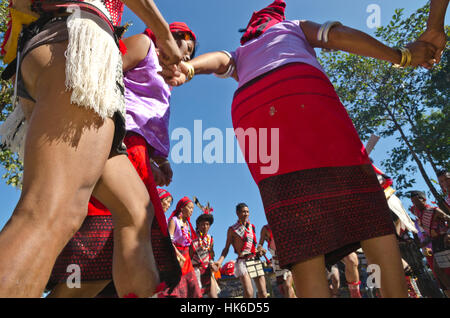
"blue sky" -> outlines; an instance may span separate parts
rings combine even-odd
[[[167,189],[174,195],[175,204],[183,196],[197,196],[204,205],[208,201],[213,205],[215,221],[210,232],[214,236],[216,256],[220,254],[225,244],[227,228],[236,222],[235,205],[240,202],[246,202],[250,210],[250,221],[256,225],[258,240],[260,228],[267,223],[258,189],[245,164],[237,163],[210,164],[204,163],[181,163],[172,165],[174,176],[172,184]],[[240,34],[237,29],[245,27],[253,11],[260,9],[271,2],[270,0],[229,0],[225,1],[213,0],[161,0],[156,2],[167,22],[184,21],[193,29],[198,38],[199,46],[196,54],[219,50],[234,50],[239,44]],[[232,79],[225,80],[209,76],[201,75],[182,87],[174,88],[171,103],[170,131],[179,128],[187,128],[194,136],[194,120],[202,120],[203,132],[208,128],[217,128],[225,134],[226,128],[232,128],[230,108],[234,91],[238,84]],[[374,30],[368,27],[367,20],[371,13],[366,10],[371,5],[378,5],[381,10],[381,25],[387,24],[396,8],[405,8],[405,14],[409,14],[426,3],[422,0],[371,1],[361,0],[320,0],[314,1],[286,0],[287,5],[286,14],[288,19],[306,19],[321,23],[330,20],[339,20],[344,24],[372,34]],[[0,228],[4,226],[11,214],[19,198],[19,191],[0,182],[0,198],[2,205],[0,216]],[[388,150],[395,147],[397,140],[380,140],[371,156],[377,166],[386,157]],[[132,26],[125,35],[125,37],[144,31],[145,26],[127,9],[121,22],[133,22]],[[417,174],[417,188],[427,189],[419,174]],[[194,211],[193,222],[201,214],[197,206]],[[234,259],[235,255],[231,248],[227,260]],[[409,200],[403,200],[405,207],[410,205]],[[209,141],[203,141],[203,148],[207,145]],[[0,175],[5,172],[0,168]],[[172,141],[173,146],[178,141]]]

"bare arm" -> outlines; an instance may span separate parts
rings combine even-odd
[[[154,33],[156,37],[157,45],[161,50],[162,58],[162,62],[166,65],[172,65],[180,63],[182,57],[176,42],[173,37],[170,31],[169,26],[158,9],[153,0],[122,0],[122,2],[136,14]]]
[[[203,54],[199,56],[188,62],[194,69],[196,74],[224,74],[228,70],[230,66],[234,65],[234,60],[225,53],[220,51],[216,51]],[[187,63],[180,63],[180,69],[181,73],[174,77],[173,71],[164,68],[161,74],[165,79],[168,84],[172,86],[180,86],[186,82],[186,77],[188,73]],[[237,73],[235,69],[231,77],[238,81]]]
[[[127,53],[122,57],[123,63],[123,71],[125,72],[136,67],[138,63],[144,59],[147,55],[151,44],[151,39],[144,34],[136,34],[136,35],[123,39],[123,41],[127,48]]]
[[[430,29],[434,29],[441,30],[444,28],[444,24],[445,16],[449,2],[449,0],[431,0],[429,17],[427,23],[427,28]]]
[[[317,35],[321,25],[310,21],[301,21],[300,25],[307,39],[311,46],[335,50],[340,50],[359,55],[386,61],[396,64],[400,64],[402,55],[398,50],[385,45],[371,36],[361,31],[342,25],[335,26],[328,32],[328,42],[324,43],[317,40]],[[422,43],[414,43],[407,46],[413,53],[411,65],[416,66],[422,64],[425,60],[429,60],[434,55],[434,47]]]
[[[223,261],[228,254],[232,241],[232,231],[229,227],[227,234],[227,239],[226,244],[223,250],[219,259],[216,263],[219,267],[221,266]]]
[[[266,236],[267,231],[266,230],[266,226],[262,226],[264,227],[261,230],[260,235],[260,239],[258,245],[262,247],[264,244]]]
[[[441,59],[441,56],[446,45],[447,39],[444,28],[445,16],[449,2],[449,0],[431,0],[430,11],[429,17],[427,23],[427,28],[425,32],[418,38],[418,41],[423,41],[432,44],[436,49],[434,57],[437,63],[439,63]]]

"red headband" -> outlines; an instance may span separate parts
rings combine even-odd
[[[193,202],[186,196],[181,199],[178,202],[175,210],[174,210],[169,218],[169,220],[174,217],[177,217],[183,207],[185,207],[188,203]],[[190,218],[187,219],[191,230],[191,237],[194,241],[197,237],[197,236],[194,230],[190,221]]]
[[[177,32],[181,32],[189,34],[195,42],[196,40],[196,36],[192,30],[183,22],[174,22],[169,25],[169,27],[171,32],[173,33]]]
[[[164,189],[158,188],[157,191],[158,191],[158,195],[160,199],[161,200],[167,197],[172,197],[172,196],[168,191]]]
[[[272,4],[261,10],[253,13],[253,14],[247,26],[246,31],[241,38],[241,45],[242,45],[249,41],[258,37],[274,25],[280,22],[285,20],[285,11],[286,3],[282,0],[275,0]]]
[[[188,34],[193,38],[194,42],[196,41],[196,37],[194,33],[185,23],[181,22],[174,22],[169,25],[169,27],[171,32],[174,33],[179,32],[183,32]],[[148,28],[146,29],[145,29],[144,33],[148,35],[153,42],[156,43],[156,38],[155,34],[151,31],[152,30]]]
[[[178,201],[176,208],[172,213],[169,219],[173,217],[178,215],[183,207],[187,205],[189,202],[193,202],[186,196],[184,197]]]

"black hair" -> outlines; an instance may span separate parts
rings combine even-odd
[[[437,174],[437,177],[440,177],[447,174],[448,172],[448,170],[444,169],[439,170],[436,174]]]
[[[196,226],[197,224],[197,228],[201,222],[204,221],[208,221],[210,225],[212,225],[214,221],[213,215],[204,213],[203,214],[199,216],[196,220]]]
[[[244,203],[239,203],[236,207],[236,212],[239,212],[242,208],[247,207],[249,207]]]
[[[193,59],[195,57],[197,49],[199,44],[197,40],[193,40],[192,38],[193,44],[194,42],[194,47],[192,53],[190,55],[190,59]],[[173,32],[172,34],[175,39],[179,39],[184,40],[184,37],[179,37],[175,34],[180,33],[186,33],[184,32],[180,32],[176,31],[178,32]]]
[[[410,191],[409,194],[410,194],[410,198],[416,197],[417,196],[421,198],[426,199],[426,196],[424,192],[415,190],[414,191]]]

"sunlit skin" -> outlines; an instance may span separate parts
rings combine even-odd
[[[210,222],[205,220],[205,221],[200,221],[197,227],[199,232],[204,236],[206,236],[208,233],[211,225]]]
[[[215,264],[216,266],[220,268],[224,259],[227,255],[230,247],[232,245],[238,257],[242,256],[241,252],[244,243],[242,239],[236,234],[232,228],[229,228],[227,234],[227,239],[226,244],[219,259]],[[253,289],[251,279],[247,272],[247,274],[239,277],[244,290],[244,298],[253,298]],[[257,293],[259,298],[266,298],[267,294],[265,280],[265,276],[260,276],[254,279],[258,291]],[[238,219],[242,224],[246,224],[249,220],[249,216],[250,212],[248,206],[244,206],[235,212],[238,218]]]
[[[123,67],[124,71],[134,68],[135,66],[147,56],[150,45],[148,36],[143,34],[139,34],[123,40],[127,48],[127,53],[123,57]],[[54,288],[47,297],[52,298],[83,297],[94,297],[111,281],[107,280],[97,281],[82,282],[81,287],[76,289],[68,288],[65,283],[59,284]],[[172,172],[170,164],[166,160],[166,158],[153,158],[160,166],[151,163],[151,168],[155,183],[159,186],[168,186],[172,180]],[[183,61],[188,61],[195,48],[195,43],[191,40],[180,39],[181,34],[173,34],[176,42],[180,50]],[[165,197],[161,202],[164,213],[168,211],[173,201],[173,197]],[[162,56],[157,48],[159,62],[163,64]]]
[[[205,237],[208,233],[211,226],[210,222],[207,220],[202,220],[204,221],[199,221],[197,224],[197,232],[203,236],[201,237]],[[217,283],[214,278],[211,278],[211,284],[209,290],[209,297],[212,298],[217,298]],[[219,269],[215,263],[211,263],[213,264],[210,264],[211,272],[217,272]],[[210,246],[210,251],[211,261],[213,261],[215,256],[214,249],[213,245]],[[194,252],[195,251],[191,250],[191,257]]]
[[[173,199],[171,198],[173,197],[170,196],[163,198],[161,201],[162,206],[164,213],[167,212],[172,204]]]

